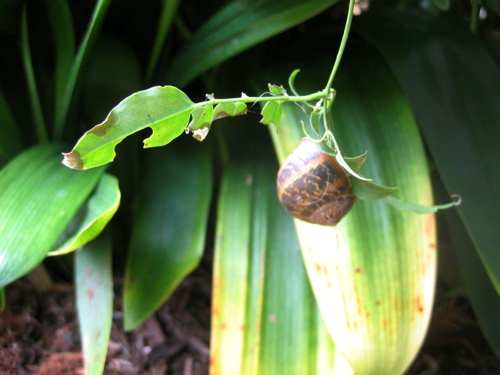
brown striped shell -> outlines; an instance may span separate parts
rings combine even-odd
[[[355,201],[355,197],[352,193],[350,179],[335,158],[320,151],[315,143],[309,139],[303,139],[301,143],[285,161],[278,172],[277,185],[279,199],[287,211],[294,217],[307,222],[328,226],[334,226],[348,213]]]

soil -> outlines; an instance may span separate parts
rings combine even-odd
[[[184,281],[166,303],[152,316],[138,328],[130,332],[124,332],[122,328],[121,297],[122,281],[115,278],[115,307],[111,334],[105,370],[105,374],[150,375],[176,374],[189,375],[208,375],[210,312],[210,275],[204,275],[203,270],[197,270]],[[6,287],[7,303],[5,311],[0,314],[0,375],[67,375],[84,374],[74,290],[72,284],[57,284],[47,292],[41,293],[28,283],[21,280]]]
[[[167,302],[141,326],[129,333],[122,330],[121,295],[121,279],[115,280],[116,290],[114,318],[106,365],[105,374],[140,374],[157,375],[164,374],[203,375],[208,373],[209,357],[210,299],[210,273],[201,267],[185,280]],[[69,284],[57,284],[51,290],[41,293],[26,281],[20,280],[6,287],[7,307],[0,315],[0,375],[38,374],[42,375],[83,374],[83,365],[73,287]],[[466,374],[489,375],[500,374],[500,362],[488,347],[466,299],[454,298],[445,300],[436,306],[426,343],[406,375],[457,375]]]

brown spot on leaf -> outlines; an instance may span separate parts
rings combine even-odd
[[[90,288],[86,290],[87,300],[88,304],[89,303],[93,300],[94,296],[94,290],[91,288]]]
[[[359,267],[358,267],[354,269],[354,272],[357,274],[363,273],[363,269]]]
[[[416,310],[421,313],[422,312],[424,311],[424,308],[420,297],[416,297],[415,301],[416,305]]]
[[[218,112],[213,118],[214,121],[218,119],[230,116],[227,112],[221,111],[222,112]]]
[[[84,164],[78,151],[73,150],[69,153],[63,153],[64,158],[62,162],[62,164],[70,168],[75,169],[81,170],[84,169]]]
[[[247,114],[247,109],[245,106],[245,109],[237,113],[231,114],[225,111],[221,111],[216,113],[213,118],[213,121],[226,117],[233,117]]]
[[[93,134],[98,137],[101,137],[105,135],[112,126],[116,123],[118,119],[115,113],[111,112],[108,116],[108,118],[102,123],[89,130],[87,133],[89,134]]]
[[[380,306],[381,305],[381,301],[376,301],[375,304],[376,306]]]

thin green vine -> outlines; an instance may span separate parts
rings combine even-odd
[[[330,93],[333,83],[336,74],[342,58],[347,42],[352,22],[355,0],[350,0],[346,22],[340,46],[339,47],[334,65],[332,69],[331,73],[324,90],[322,90],[326,93]]]
[[[297,95],[291,96],[287,95],[269,96],[250,97],[245,95],[240,98],[230,98],[220,99],[210,98],[206,101],[197,103],[192,106],[193,109],[204,107],[208,105],[214,105],[228,103],[250,103],[273,102],[311,102],[309,101],[324,99],[329,96],[322,91],[307,95]]]

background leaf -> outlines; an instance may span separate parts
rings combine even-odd
[[[308,19],[321,12],[339,0],[260,0],[258,1],[239,1],[231,2],[206,22],[176,56],[166,71],[163,81],[179,87],[183,87],[199,74],[258,43],[267,39]]]
[[[485,267],[498,293],[500,293],[500,259],[498,255],[499,231],[492,228],[500,228],[500,191],[496,187],[500,185],[500,170],[495,163],[500,157],[498,142],[500,138],[500,89],[500,72],[482,42],[476,38],[464,27],[448,19],[435,18],[420,12],[407,12],[387,11],[383,13],[373,12],[362,19],[363,35],[378,47],[395,73],[412,105],[435,164],[449,194],[459,194],[462,198],[462,203],[457,209]]]
[[[67,67],[59,71],[61,75],[61,80],[65,81],[63,92],[57,94],[56,99],[60,100],[55,103],[56,107],[54,119],[54,131],[55,139],[60,140],[63,134],[64,127],[70,107],[82,66],[87,58],[98,35],[99,35],[102,23],[107,10],[112,0],[97,0],[92,16],[72,64],[71,69],[68,74]],[[67,25],[63,25],[66,26],[64,30],[57,30],[57,32],[68,32]],[[67,74],[67,77],[62,77]]]
[[[71,16],[71,12],[65,0],[45,0],[44,2],[49,17],[55,51],[55,63],[54,76],[55,80],[54,99],[54,113],[57,113],[65,100],[64,96],[68,94],[67,89],[68,79],[70,75],[75,55],[75,33]]]
[[[82,88],[82,103],[86,121],[90,124],[98,124],[110,112],[110,108],[112,108],[133,92],[140,91],[143,86],[141,82],[141,71],[140,62],[135,52],[121,40],[107,36],[102,36],[96,43],[89,57],[83,77]],[[78,137],[82,134],[74,134]]]
[[[120,201],[120,191],[118,187],[118,181],[114,176],[107,174],[103,174],[98,183],[94,192],[80,209],[72,223],[76,224],[76,228],[68,228],[72,230],[69,237],[61,244],[51,251],[48,255],[52,256],[65,254],[79,248],[97,237],[103,230],[114,215],[118,208]],[[72,225],[67,226],[72,227]]]
[[[166,148],[150,150],[145,154],[144,171],[141,179],[140,190],[128,255],[124,296],[124,327],[128,330],[140,324],[158,308],[169,296],[181,281],[197,266],[204,248],[206,227],[212,187],[211,178],[211,157],[206,145],[201,145],[193,140],[187,139]]]
[[[38,140],[39,143],[44,143],[48,142],[49,138],[40,98],[37,85],[33,64],[33,60],[31,54],[27,9],[28,4],[25,4],[22,17],[21,29],[22,43],[21,47],[25,74],[28,87],[28,90],[35,128]]]
[[[85,375],[99,375],[103,374],[111,329],[113,313],[113,283],[112,260],[112,246],[109,235],[103,235],[88,244],[75,253],[75,278],[77,306],[79,319],[85,370]]]
[[[0,122],[3,126],[0,126],[0,168],[9,160],[22,151],[22,138],[11,110],[1,87],[0,88]]]

